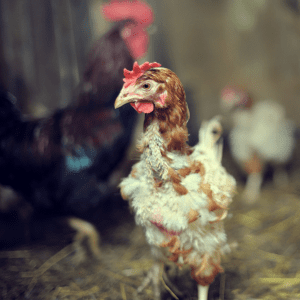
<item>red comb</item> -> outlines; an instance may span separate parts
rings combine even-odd
[[[146,62],[139,66],[137,62],[134,62],[133,69],[134,70],[130,71],[125,68],[124,70],[124,74],[125,78],[122,80],[125,82],[124,87],[126,88],[131,85],[135,83],[137,79],[145,73],[145,71],[146,71],[152,68],[159,67],[162,65],[160,64],[155,62],[153,63]]]
[[[242,106],[248,108],[250,108],[252,105],[252,100],[250,95],[246,90],[239,87],[233,86],[226,86],[221,92],[221,98],[226,102],[229,104],[233,102],[234,101],[236,101],[235,104],[237,106]],[[235,99],[238,98],[238,101]]]
[[[248,97],[248,93],[243,89],[239,87],[235,86],[231,86],[227,85],[221,92],[221,97],[224,98],[231,99],[235,97],[243,98]]]
[[[112,21],[119,21],[128,19],[132,19],[136,21],[140,25],[143,27],[148,27],[153,21],[153,12],[151,8],[147,3],[137,0],[131,0],[133,1],[125,0],[112,0],[111,3],[102,6],[102,12],[107,20]]]

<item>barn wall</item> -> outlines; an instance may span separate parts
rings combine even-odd
[[[258,101],[262,99],[271,98],[285,105],[289,116],[298,122],[300,111],[300,27],[299,13],[285,4],[292,2],[297,5],[296,1],[268,0],[203,0],[199,1],[191,0],[184,1],[178,0],[162,0],[160,4],[159,12],[163,17],[163,30],[166,36],[170,59],[174,70],[178,73],[185,86],[191,87],[194,92],[198,114],[202,118],[207,118],[219,112],[218,104],[220,90],[227,84],[237,84],[248,89]]]
[[[210,117],[220,112],[218,106],[220,90],[227,84],[236,84],[247,88],[257,100],[272,98],[285,105],[289,116],[297,122],[300,111],[299,97],[300,93],[300,25],[297,0],[148,0],[155,12],[155,24],[149,29],[151,42],[149,54],[145,59],[158,61],[177,72],[187,91],[189,104],[193,109],[195,120],[192,127],[198,128],[201,119]],[[20,100],[24,111],[36,113],[49,112],[70,102],[84,66],[87,53],[93,41],[102,35],[111,25],[104,21],[99,11],[102,0],[0,0],[0,37],[2,42],[0,48],[1,80]],[[286,3],[295,5],[287,7]]]

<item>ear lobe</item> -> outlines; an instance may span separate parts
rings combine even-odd
[[[164,92],[160,94],[159,99],[157,102],[161,104],[163,107],[165,103],[165,100],[168,94],[166,90]]]

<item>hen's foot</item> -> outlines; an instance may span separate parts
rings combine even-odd
[[[154,264],[148,272],[147,276],[146,277],[136,291],[136,296],[142,292],[145,288],[149,286],[150,283],[154,284],[153,285],[154,299],[157,300],[161,300],[160,279],[163,269],[163,265],[160,263],[154,263]]]
[[[177,295],[182,296],[183,294],[177,288],[169,279],[163,269],[164,265],[160,263],[155,263],[152,267],[148,272],[147,276],[146,277],[138,288],[136,292],[136,297],[148,286],[152,283],[153,287],[154,297],[155,300],[160,300],[161,298],[160,280],[162,279],[163,284],[166,289],[174,298],[174,299],[178,299]]]

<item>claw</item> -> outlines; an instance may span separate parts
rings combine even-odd
[[[161,264],[157,262],[154,263],[154,264],[148,272],[147,276],[146,277],[136,291],[136,293],[137,295],[143,291],[151,282],[153,283],[154,295],[154,299],[156,300],[160,300],[161,298],[161,293],[160,289],[159,280],[161,276],[159,275],[162,273],[163,269],[163,264]]]

